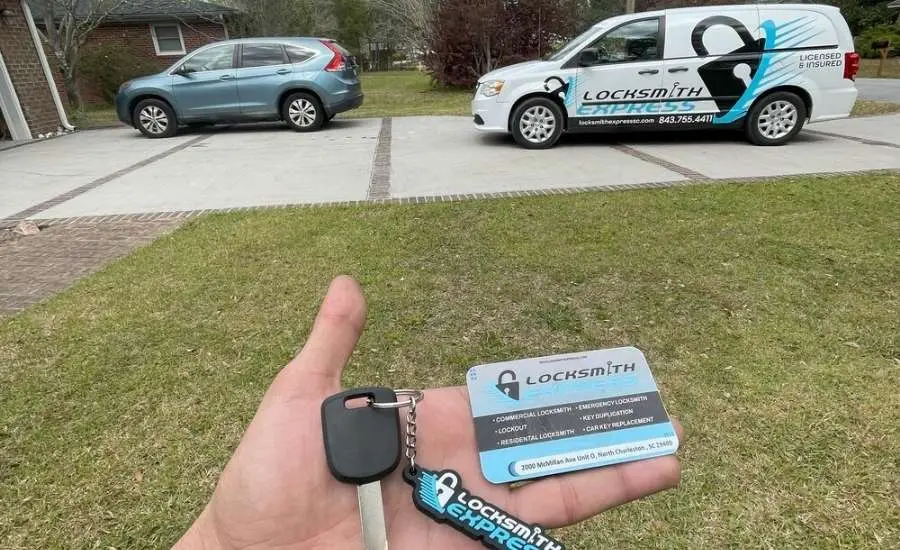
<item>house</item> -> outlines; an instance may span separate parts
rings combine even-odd
[[[152,72],[163,70],[185,54],[203,45],[229,38],[225,18],[237,12],[232,8],[200,0],[123,0],[114,6],[100,24],[90,33],[82,51],[97,47],[104,47],[127,52]],[[94,84],[82,77],[78,84],[86,103],[103,101]],[[43,27],[43,7],[47,0],[28,0],[37,23]],[[89,8],[91,0],[76,1],[83,11]],[[57,81],[60,91],[64,90],[62,76],[57,74]],[[80,10],[76,8],[76,18]]]
[[[67,120],[62,103],[53,82],[50,66],[41,46],[41,42],[28,6],[25,0],[0,0],[0,139],[27,140],[64,130],[73,129]]]

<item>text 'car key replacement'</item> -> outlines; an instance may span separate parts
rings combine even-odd
[[[679,442],[643,352],[633,347],[617,348],[526,359],[475,366],[468,371],[467,382],[482,472],[487,481],[500,484],[676,453]]]

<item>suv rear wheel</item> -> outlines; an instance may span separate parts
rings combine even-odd
[[[745,129],[748,140],[756,145],[769,146],[775,146],[784,144],[794,138],[801,129],[807,117],[807,109],[801,98],[792,92],[775,92],[760,99],[751,109],[748,115]]]
[[[144,135],[150,138],[162,138],[171,137],[175,135],[177,131],[177,119],[174,111],[168,103],[157,99],[146,99],[139,102],[135,107],[132,114],[134,126]]]
[[[324,124],[326,116],[324,109],[320,101],[313,95],[303,92],[298,92],[290,95],[286,98],[282,106],[282,117],[295,131],[306,132],[319,130]]]
[[[557,103],[550,99],[542,97],[537,97],[527,100],[517,107],[512,116],[511,123],[512,134],[517,143],[523,147],[530,149],[545,149],[554,146],[562,135],[564,120],[562,110]]]

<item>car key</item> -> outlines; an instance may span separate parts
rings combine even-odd
[[[326,457],[331,472],[339,481],[357,485],[364,546],[365,550],[386,550],[388,546],[380,481],[396,469],[401,457],[399,417],[396,409],[373,408],[370,403],[396,403],[396,394],[392,389],[371,387],[348,390],[324,399],[321,408],[323,435]],[[370,404],[348,409],[348,401],[366,398]]]

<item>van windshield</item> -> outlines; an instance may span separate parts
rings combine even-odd
[[[546,61],[558,61],[564,59],[580,47],[585,40],[591,35],[600,29],[600,25],[596,25],[591,27],[565,44],[560,49],[546,57],[545,58]]]

